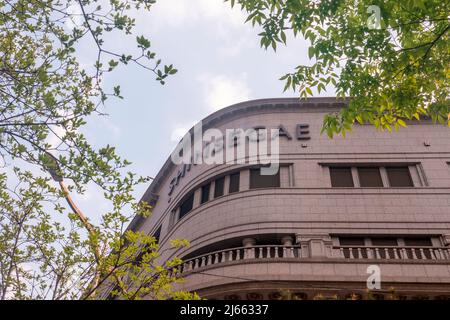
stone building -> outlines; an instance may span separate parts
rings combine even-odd
[[[450,129],[427,120],[411,123],[397,132],[382,132],[369,125],[357,125],[345,138],[338,136],[331,139],[321,132],[324,115],[345,108],[345,101],[332,98],[313,98],[305,100],[280,98],[244,102],[217,111],[203,120],[203,129],[272,128],[279,130],[280,168],[276,175],[261,176],[260,165],[248,163],[177,165],[168,159],[144,195],[143,200],[153,204],[153,215],[147,219],[136,217],[128,228],[144,231],[157,237],[163,251],[169,247],[169,239],[188,239],[191,244],[187,249],[166,251],[165,258],[177,256],[185,260],[181,273],[186,280],[183,289],[197,292],[203,297],[210,299],[277,299],[284,295],[297,299],[328,298],[367,297],[367,281],[370,276],[380,280],[381,287],[373,289],[371,295],[379,299],[388,298],[392,289],[398,298],[445,299],[450,295]]]

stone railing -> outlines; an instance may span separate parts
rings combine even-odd
[[[262,259],[301,258],[300,250],[299,246],[269,245],[258,245],[260,246],[241,247],[217,251],[202,255],[189,259],[185,260],[181,267],[178,267],[180,272],[188,272],[203,267],[242,260],[255,259],[257,260]]]
[[[299,246],[269,245],[232,248],[209,253],[185,260],[183,264],[177,267],[177,273],[184,273],[196,270],[204,267],[247,260],[259,260],[282,259],[302,260],[310,258],[309,254]],[[331,253],[322,259],[346,259],[355,260],[370,259],[393,260],[401,260],[416,261],[431,260],[435,261],[450,260],[450,247],[413,247],[373,246],[333,246]]]
[[[450,247],[409,247],[387,246],[379,247],[381,246],[339,246],[337,247],[333,247],[334,254],[341,258],[352,259],[375,259],[398,260],[450,260]]]

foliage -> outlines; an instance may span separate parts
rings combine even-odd
[[[149,215],[151,207],[139,202],[132,196],[136,185],[148,182],[150,178],[138,176],[126,170],[130,162],[118,156],[111,145],[95,149],[81,132],[89,116],[102,115],[101,108],[109,97],[122,98],[119,85],[110,91],[103,88],[102,77],[121,65],[135,64],[154,75],[156,81],[162,84],[177,71],[172,65],[163,65],[151,48],[151,41],[141,35],[136,36],[136,47],[126,52],[116,52],[111,49],[116,41],[133,35],[135,20],[132,15],[138,10],[149,11],[155,0],[0,0],[0,161],[5,170],[0,175],[0,299],[89,299],[104,298],[104,286],[115,287],[112,294],[124,299],[156,298],[196,298],[189,293],[172,292],[173,284],[181,281],[175,272],[180,260],[176,258],[164,263],[157,262],[161,253],[154,237],[125,229],[134,214]],[[64,206],[64,199],[70,199],[70,192],[84,193],[88,185],[100,189],[110,206],[104,213],[94,212],[99,217],[94,224],[76,208]],[[80,63],[79,46],[81,42],[90,43],[95,50],[95,64],[85,67]],[[175,246],[187,244],[179,241]]]
[[[247,21],[262,28],[260,35],[262,47],[276,49],[278,44],[286,44],[287,32],[291,31],[294,36],[301,35],[311,43],[308,52],[312,65],[298,65],[293,72],[285,75],[280,79],[285,81],[285,90],[291,88],[297,91],[302,98],[313,95],[312,88],[316,88],[318,93],[325,90],[328,85],[334,85],[338,97],[350,97],[349,106],[336,114],[330,114],[324,119],[323,130],[331,137],[338,132],[344,134],[351,129],[354,123],[370,123],[378,128],[390,130],[406,126],[406,120],[412,120],[430,116],[435,122],[450,125],[450,15],[450,5],[449,1],[433,0],[391,0],[387,1],[375,0],[226,0],[233,6],[237,4],[248,13]],[[380,17],[376,16],[379,7]]]

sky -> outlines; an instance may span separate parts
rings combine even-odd
[[[310,64],[307,55],[308,43],[301,38],[288,37],[287,46],[280,45],[275,54],[272,49],[265,51],[259,44],[260,39],[257,35],[261,30],[245,22],[246,16],[238,7],[232,8],[221,0],[158,0],[149,12],[139,12],[136,16],[136,26],[133,37],[113,39],[105,44],[117,50],[135,47],[135,35],[146,35],[151,40],[152,48],[165,64],[173,64],[178,73],[168,78],[166,85],[162,86],[154,80],[153,74],[141,68],[131,65],[119,68],[103,79],[105,86],[120,85],[124,99],[109,99],[104,111],[110,116],[90,118],[84,132],[92,144],[98,147],[108,144],[115,146],[119,154],[133,163],[130,169],[142,175],[155,176],[179,140],[195,123],[215,111],[235,103],[253,99],[297,96],[293,91],[283,93],[284,82],[277,80],[300,64]],[[86,195],[75,197],[80,207],[90,216],[102,209],[105,204],[97,199],[102,195],[89,189]],[[92,64],[94,60],[86,53],[93,43],[84,43],[85,51],[81,48],[80,59],[83,63]],[[136,197],[140,198],[147,186],[136,189]],[[322,92],[321,96],[332,96],[334,92]]]

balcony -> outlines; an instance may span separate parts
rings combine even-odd
[[[323,257],[312,257],[303,247],[296,245],[289,246],[283,245],[256,245],[254,246],[240,247],[216,251],[188,259],[178,268],[178,272],[183,273],[195,272],[197,270],[224,265],[252,262],[278,262],[282,261],[291,262],[301,262],[319,258],[322,260],[332,260],[336,262],[342,261],[343,262],[367,260],[377,260],[381,263],[389,262],[426,263],[450,263],[450,247],[430,247],[368,246],[333,246],[331,250]]]
[[[419,260],[423,262],[423,260],[450,260],[450,248],[446,247],[431,247],[427,246],[417,247],[409,247],[387,246],[382,247],[376,246],[339,246],[333,248],[339,253],[337,257],[348,259],[373,259],[396,260],[403,260],[414,261]]]

